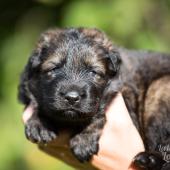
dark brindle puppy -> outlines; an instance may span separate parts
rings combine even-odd
[[[30,104],[34,105],[35,112],[32,117],[27,123],[25,128],[25,132],[28,139],[37,143],[46,143],[57,137],[57,131],[61,128],[69,128],[73,129],[73,135],[70,141],[70,147],[74,155],[81,161],[85,161],[90,159],[92,155],[97,153],[98,149],[98,141],[105,122],[105,109],[118,91],[121,91],[132,119],[143,139],[147,152],[141,153],[135,157],[134,164],[144,169],[151,170],[159,170],[164,162],[155,152],[159,150],[158,145],[167,146],[170,142],[170,55],[152,52],[132,51],[116,47],[112,43],[103,33],[95,29],[89,29],[79,28],[77,29],[63,29],[49,30],[42,35],[33,54],[30,58],[22,76],[19,91],[19,99],[26,105]]]

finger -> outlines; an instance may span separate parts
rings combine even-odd
[[[108,108],[107,107],[106,114],[107,124],[112,125],[110,126],[118,127],[116,126],[120,127],[122,124],[122,126],[129,125],[133,124],[133,123],[128,111],[123,98],[121,94],[119,92],[118,94],[113,100]]]
[[[26,124],[26,122],[30,119],[34,112],[34,109],[32,105],[28,105],[30,106],[27,106],[23,113],[22,118],[23,123]]]

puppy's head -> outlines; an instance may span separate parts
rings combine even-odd
[[[39,109],[54,117],[63,116],[75,118],[86,117],[90,117],[97,113],[103,93],[111,78],[114,77],[118,70],[119,66],[119,54],[113,50],[112,44],[103,33],[95,29],[89,29],[79,28],[77,29],[63,29],[49,30],[42,35],[27,65],[21,81],[20,90],[20,98],[25,104],[29,104],[30,98],[34,98],[37,102]]]

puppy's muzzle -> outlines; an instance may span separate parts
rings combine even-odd
[[[81,102],[82,98],[86,97],[85,96],[85,92],[81,91],[81,92],[77,90],[67,90],[69,91],[61,92],[60,95],[64,98],[65,102],[66,102],[70,105],[72,105],[79,104]]]

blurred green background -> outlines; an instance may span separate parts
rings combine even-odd
[[[72,168],[42,153],[32,144],[25,139],[23,126],[21,118],[23,106],[18,103],[17,98],[17,87],[20,74],[31,52],[40,33],[47,28],[56,26],[60,27],[81,26],[85,26],[96,27],[103,30],[112,38],[115,43],[129,48],[144,49],[148,49],[166,52],[170,52],[170,0],[87,0],[1,0],[0,3],[0,82],[0,170],[54,170],[58,169],[71,170]]]

